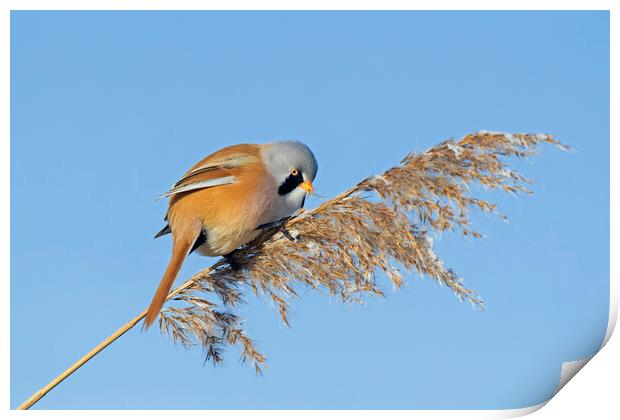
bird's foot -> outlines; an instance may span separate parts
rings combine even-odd
[[[231,252],[231,253],[224,255],[225,260],[233,271],[237,271],[237,270],[241,269],[241,265],[238,262],[235,257],[235,251]]]
[[[288,239],[292,242],[296,242],[297,238],[290,233],[286,228],[285,225],[290,219],[290,217],[286,217],[277,221],[263,224],[256,229],[263,229],[276,228],[276,230],[280,232]]]
[[[292,242],[296,242],[297,238],[292,235],[284,226],[283,224],[279,224],[277,228],[284,236]]]

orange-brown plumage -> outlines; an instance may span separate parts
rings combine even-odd
[[[283,195],[279,186],[285,179],[281,173],[287,165],[287,159],[291,161],[289,172],[299,166],[309,166],[304,161],[314,157],[306,146],[292,142],[281,142],[266,145],[244,144],[227,147],[208,156],[192,167],[173,187],[167,195],[171,195],[166,219],[173,238],[173,249],[171,259],[147,312],[144,326],[148,328],[156,318],[164,303],[185,258],[194,246],[203,255],[214,256],[227,254],[258,236],[260,225],[272,222],[291,214],[304,203],[302,199],[298,205],[295,197],[305,195],[305,191],[297,190]],[[316,161],[314,160],[314,170],[309,169],[308,179],[304,178],[304,183],[310,185],[316,173]],[[304,159],[299,160],[299,152]],[[204,242],[196,242],[201,237]],[[167,233],[165,228],[160,234]]]
[[[221,238],[221,245],[213,249],[209,246],[199,250],[204,255],[214,256],[227,254],[252,238],[241,240],[248,236],[248,232],[257,234],[256,227],[268,221],[263,220],[268,206],[267,199],[270,185],[275,183],[270,178],[258,156],[258,147],[254,145],[238,145],[224,149],[204,159],[192,169],[220,157],[222,152],[233,152],[256,157],[256,161],[249,163],[242,167],[220,168],[201,174],[191,178],[192,182],[227,176],[235,176],[237,182],[212,188],[208,188],[175,195],[171,198],[168,214],[168,220],[173,233],[176,225],[188,223],[197,218],[204,226],[210,226],[217,231],[210,233]]]
[[[145,327],[148,328],[156,318],[165,302],[167,297],[185,258],[190,250],[200,231],[200,224],[195,222],[179,226],[172,232],[174,241],[172,255],[170,261],[157,289],[147,312],[145,319]]]

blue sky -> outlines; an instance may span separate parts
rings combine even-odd
[[[509,218],[508,223],[483,215],[474,215],[475,225],[489,238],[476,241],[448,233],[436,241],[437,253],[486,300],[487,310],[477,312],[431,281],[412,275],[406,287],[396,292],[382,279],[388,298],[371,300],[364,306],[345,306],[323,293],[309,292],[292,305],[292,328],[284,327],[268,302],[246,294],[248,304],[241,309],[248,331],[268,358],[269,367],[261,378],[239,362],[237,349],[228,350],[224,367],[202,366],[202,351],[178,348],[155,330],[130,332],[46,396],[35,408],[518,408],[549,399],[558,381],[562,362],[587,356],[598,350],[607,326],[609,290],[609,15],[602,12],[13,12],[11,22],[11,404],[13,408],[147,305],[170,255],[170,239],[151,239],[160,228],[167,204],[153,200],[190,166],[214,150],[238,142],[296,138],[310,144],[321,165],[315,184],[318,193],[328,198],[371,174],[390,168],[412,149],[420,151],[444,139],[480,130],[551,133],[576,149],[574,154],[545,148],[539,158],[512,164],[536,181],[533,197],[517,197],[486,193]],[[188,259],[179,278],[185,278],[212,262],[194,255]]]

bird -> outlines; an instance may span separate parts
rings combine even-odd
[[[167,225],[156,234],[155,239],[170,233],[173,241],[171,258],[145,315],[144,328],[148,329],[157,317],[187,256],[194,251],[206,256],[226,256],[233,263],[232,254],[236,249],[254,239],[264,227],[273,226],[291,216],[304,206],[307,195],[314,192],[313,182],[318,170],[317,160],[309,147],[300,141],[284,140],[261,144],[238,144],[222,148],[201,160],[188,170],[160,199],[169,197],[169,204],[165,219]]]

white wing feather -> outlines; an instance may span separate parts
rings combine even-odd
[[[172,188],[172,189],[159,197],[155,200],[159,200],[174,194],[200,189],[230,184],[234,183],[237,179],[233,176],[225,176],[227,177],[216,178],[189,184]]]
[[[236,182],[235,176],[228,176],[200,181],[184,185],[180,185],[193,176],[223,168],[228,169],[245,165],[252,162],[256,161],[256,157],[241,153],[232,155],[224,158],[209,161],[185,174],[182,178],[173,185],[170,190],[156,199],[159,200],[174,194],[184,192],[195,190],[230,184]]]

